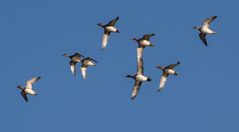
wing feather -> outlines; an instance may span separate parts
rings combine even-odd
[[[140,47],[138,48],[137,49],[137,74],[139,75],[143,75],[144,73],[143,60],[143,56],[142,58],[143,49],[145,48]]]
[[[87,67],[82,66],[81,68],[81,72],[84,79],[86,79],[86,73]]]
[[[38,76],[40,77],[35,77],[27,81],[27,83],[26,87],[32,89],[32,85],[40,79],[42,77]]]
[[[167,79],[168,75],[167,73],[163,73],[162,77],[161,77],[158,91],[159,93],[162,89],[163,90],[164,87]]]
[[[102,49],[106,48],[107,43],[109,39],[109,35],[107,34],[103,34],[102,41]]]
[[[212,17],[205,19],[203,25],[205,27],[209,27],[211,22],[218,17],[216,16],[212,16]]]
[[[178,65],[180,64],[179,60],[177,63],[173,64],[170,65],[165,68],[167,69],[172,69]]]
[[[28,102],[28,99],[26,94],[23,90],[21,93],[21,94],[25,101]]]
[[[154,36],[156,34],[152,33],[154,34],[146,34],[143,36],[143,40],[144,39],[149,41],[150,37]]]
[[[201,40],[205,45],[206,47],[207,45],[206,34],[200,33],[199,36]]]
[[[70,68],[73,75],[76,75],[76,62],[72,61],[70,61]]]
[[[131,100],[135,99],[138,94],[140,87],[142,83],[143,82],[137,81],[135,81],[132,93]]]
[[[108,26],[114,26],[119,19],[119,16],[116,17],[116,18],[110,21],[107,25]]]

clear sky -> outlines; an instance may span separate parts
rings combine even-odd
[[[1,0],[0,5],[0,58],[2,62],[0,66],[1,90],[0,102],[1,106],[0,115],[0,132],[7,132],[91,132],[203,132],[239,132],[238,80],[239,68],[238,17],[238,0],[203,0],[199,1],[187,0],[146,0],[131,1],[125,0],[101,0],[97,1],[87,0]],[[147,33],[155,33],[151,40],[157,46],[145,48],[144,57],[145,75],[151,77],[153,81],[144,83],[141,87],[139,95],[134,101],[130,100],[134,80],[123,77],[129,73],[134,74],[136,70],[136,50],[137,44],[130,39],[134,37],[139,37]],[[77,52],[95,59],[99,62],[96,67],[90,67],[87,72],[87,79],[83,80],[79,67],[75,77],[71,74],[68,63],[68,59],[62,56],[65,53],[72,53]],[[101,22],[105,23],[117,16],[121,17],[116,26],[120,29],[120,34],[112,33],[105,51],[101,51],[101,41],[103,30],[95,24]],[[180,59],[181,63],[176,69],[180,76],[169,76],[164,90],[160,93],[156,92],[162,72],[154,68],[156,64],[166,65],[176,62]],[[217,33],[207,37],[209,46],[205,47],[198,37],[198,32],[192,29],[193,26],[202,24],[202,20],[213,15],[218,15],[217,19],[212,23],[211,28]],[[29,95],[29,103],[25,102],[16,86],[25,84],[25,81],[35,76],[43,76],[34,86],[39,95],[34,97]]]

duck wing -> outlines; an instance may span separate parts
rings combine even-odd
[[[203,26],[208,27],[209,27],[211,22],[215,19],[217,18],[217,16],[213,16],[209,18],[206,18],[203,22]]]
[[[199,36],[201,40],[205,45],[206,47],[207,45],[206,34],[202,33],[200,33]]]
[[[179,60],[177,63],[173,64],[170,65],[165,68],[167,69],[172,69],[178,65],[180,64]]]
[[[137,58],[137,74],[139,75],[143,75],[144,73],[143,61],[142,54],[141,56]],[[139,48],[138,47],[138,49],[139,49]]]
[[[86,80],[86,74],[87,66],[81,66],[81,72],[84,80],[85,78]]]
[[[116,17],[116,18],[110,21],[107,25],[108,26],[114,26],[119,19],[119,16]]]
[[[138,94],[140,87],[142,83],[141,81],[135,81],[132,93],[131,100],[133,100]]]
[[[70,68],[73,75],[76,75],[76,62],[74,61],[70,61]]]
[[[106,48],[107,43],[108,43],[110,32],[106,32],[103,34],[102,41],[102,51],[105,47]]]
[[[154,36],[156,34],[152,33],[154,34],[146,34],[143,36],[143,40],[144,39],[149,41],[150,37]]]
[[[35,77],[27,81],[26,88],[28,88],[32,89],[32,85],[40,79],[42,77],[38,76],[40,77]]]
[[[140,61],[143,55],[144,47],[142,46],[138,46],[137,49],[137,63]]]
[[[168,76],[170,74],[168,74],[164,72],[162,75],[161,79],[160,80],[159,89],[156,91],[161,92],[159,91],[163,90],[164,87]]]
[[[26,94],[23,90],[21,93],[21,94],[25,101],[28,102],[28,99]]]

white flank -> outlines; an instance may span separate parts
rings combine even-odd
[[[102,43],[102,49],[106,48],[107,43],[109,38],[109,35],[105,34],[103,34]]]
[[[145,46],[149,46],[150,44],[150,42],[146,40],[142,40],[140,43],[140,45]]]
[[[172,69],[169,69],[165,71],[169,74],[174,74],[176,72]]]
[[[112,26],[108,26],[107,28],[106,26],[106,30],[109,32],[116,32],[118,30],[116,28]]]
[[[147,81],[147,77],[146,77],[142,75],[137,75],[136,78],[138,81]]]
[[[207,27],[203,27],[202,30],[203,33],[210,34],[214,34],[216,32],[214,32],[208,28]]]
[[[86,79],[86,72],[87,68],[85,67],[81,67],[81,72],[84,79]]]
[[[37,94],[34,92],[36,91],[31,90],[33,89],[26,88],[25,91],[25,93],[33,95]]]

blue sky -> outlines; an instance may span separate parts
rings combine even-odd
[[[188,0],[174,1],[160,1],[156,0],[140,1],[115,1],[103,0],[99,1],[83,0],[43,0],[39,1],[25,0],[9,0],[0,2],[0,58],[2,62],[0,66],[1,91],[0,101],[2,105],[0,117],[0,131],[9,132],[23,131],[28,132],[56,131],[61,132],[71,131],[130,132],[134,131],[141,132],[149,131],[156,132],[160,131],[169,132],[235,132],[239,131],[238,81],[239,65],[238,58],[239,54],[238,35],[238,1],[234,0],[229,1],[223,0],[210,0],[192,1]],[[127,73],[136,73],[136,43],[129,39],[133,37],[139,37],[147,33],[156,33],[152,40],[156,47],[146,48],[144,54],[145,75],[152,77],[153,81],[144,83],[137,98],[133,101],[129,100],[134,81],[124,77]],[[76,78],[71,74],[68,64],[68,60],[61,55],[65,53],[73,53],[77,51],[92,58],[94,58],[99,62],[96,67],[90,67],[87,72],[87,79],[83,80],[78,67]],[[95,25],[99,22],[107,22],[117,16],[121,16],[116,26],[120,29],[121,34],[111,34],[106,50],[101,52],[102,29]],[[173,63],[180,60],[182,64],[177,67],[178,77],[170,76],[162,93],[156,93],[162,72],[153,67],[157,64],[165,65]],[[209,46],[205,47],[198,37],[198,32],[191,28],[196,25],[201,25],[202,20],[213,15],[218,15],[217,19],[212,23],[211,28],[218,34],[207,36]],[[29,103],[25,102],[16,88],[19,84],[23,85],[26,80],[39,75],[43,77],[34,86],[39,95],[34,97],[29,96]]]

